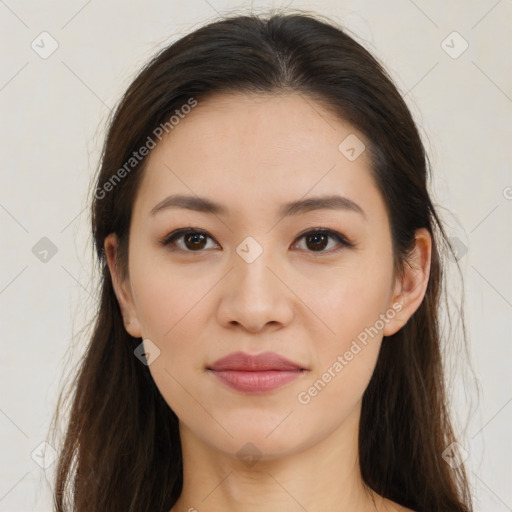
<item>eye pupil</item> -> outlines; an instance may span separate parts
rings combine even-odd
[[[188,248],[193,249],[201,249],[205,246],[206,238],[203,234],[199,233],[190,233],[184,237]],[[192,244],[191,248],[188,244],[190,240]]]
[[[324,249],[326,247],[328,239],[327,235],[323,234],[311,234],[306,237],[308,248],[312,248],[313,251],[320,251]],[[313,240],[313,247],[310,246],[308,242],[310,241]]]

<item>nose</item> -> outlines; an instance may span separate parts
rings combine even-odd
[[[237,254],[234,254],[232,269],[223,280],[220,287],[221,298],[217,314],[219,323],[227,328],[241,327],[252,333],[268,330],[278,330],[291,322],[294,315],[294,293],[290,290],[285,273],[267,253],[264,251],[257,259],[249,263]]]

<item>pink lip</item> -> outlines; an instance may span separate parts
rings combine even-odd
[[[286,384],[303,374],[305,369],[293,362],[272,352],[266,352],[255,356],[241,352],[237,352],[220,359],[207,368],[210,371],[226,385],[235,390],[247,393],[261,393],[273,390]]]

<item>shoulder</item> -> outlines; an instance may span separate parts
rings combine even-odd
[[[407,508],[397,503],[390,500],[385,499],[384,502],[383,512],[417,512],[412,509]]]
[[[396,505],[396,509],[393,510],[393,512],[417,512],[412,509],[407,508],[399,505],[398,504],[394,504]]]
[[[416,512],[414,509],[410,509],[395,502],[387,498],[385,498],[374,491],[371,491],[375,498],[374,503],[376,507],[379,512]]]

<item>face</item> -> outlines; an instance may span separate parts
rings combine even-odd
[[[362,396],[375,366],[383,335],[395,333],[421,301],[423,288],[409,303],[401,281],[394,276],[391,235],[384,202],[372,178],[367,150],[356,156],[365,140],[364,136],[313,101],[298,95],[275,96],[222,95],[198,104],[149,155],[146,171],[134,204],[130,231],[128,279],[114,282],[128,332],[144,339],[144,347],[151,353],[156,345],[160,354],[148,365],[159,391],[180,420],[180,427],[214,449],[234,456],[249,441],[261,456],[269,459],[304,450],[341,429],[358,414]],[[299,370],[260,372],[252,380],[246,372],[212,372],[213,363],[235,351],[255,355],[270,351],[296,364]],[[205,198],[220,207],[215,212],[161,204],[171,195]],[[287,209],[292,202],[338,195],[327,204],[302,203]],[[115,247],[115,238],[108,237],[106,247]],[[222,376],[239,387],[232,388]]]

